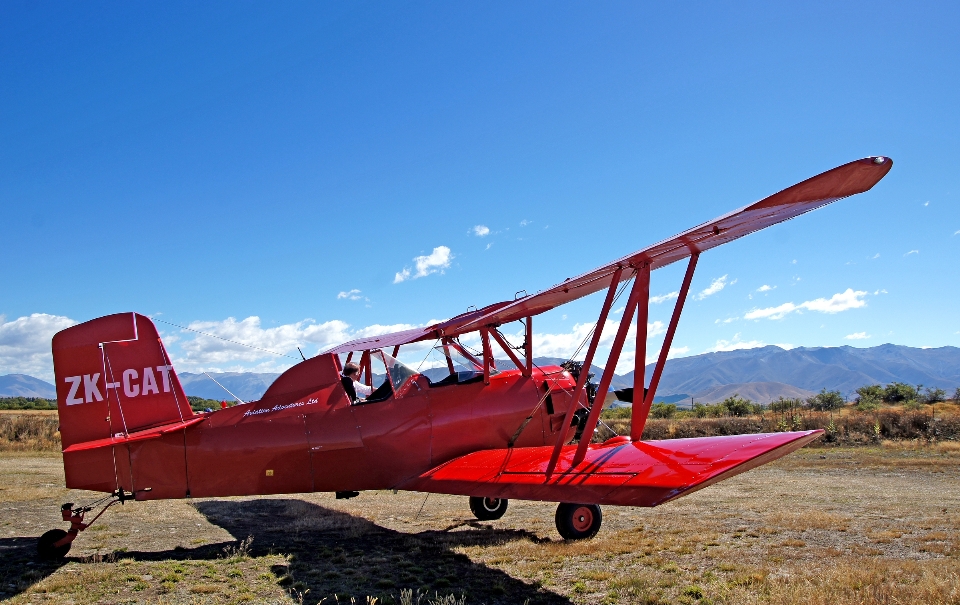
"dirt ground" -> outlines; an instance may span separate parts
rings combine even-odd
[[[474,522],[464,497],[368,491],[351,500],[337,500],[330,494],[129,503],[115,506],[93,527],[81,534],[64,563],[46,563],[35,560],[35,540],[44,530],[67,526],[58,517],[62,501],[86,502],[100,496],[64,489],[60,455],[0,452],[0,597],[13,603],[246,602],[371,603],[408,602],[427,603],[960,603],[960,448],[947,443],[939,447],[807,448],[779,461],[655,509],[604,507],[604,526],[596,539],[564,544],[554,529],[554,503],[512,502],[504,519],[488,523]]]

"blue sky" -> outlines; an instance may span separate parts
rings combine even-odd
[[[877,153],[894,158],[895,168],[874,190],[704,254],[674,345],[678,356],[766,343],[794,346],[960,345],[958,300],[960,89],[960,10],[955,3],[682,3],[226,3],[100,4],[7,2],[0,6],[0,238],[0,373],[26,373],[50,379],[49,338],[58,329],[108,313],[131,311],[288,354],[299,344],[308,354],[357,334],[422,323],[553,284],[848,161]],[[279,369],[292,362],[158,323],[180,370]],[[601,303],[593,296],[535,319],[543,354],[569,355]],[[674,266],[653,274],[652,295],[677,291],[684,267]],[[668,321],[670,301],[651,305],[650,322]]]

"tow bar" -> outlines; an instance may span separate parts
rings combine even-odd
[[[135,492],[126,492],[121,488],[100,499],[89,504],[75,507],[73,502],[61,505],[61,512],[63,520],[71,523],[70,530],[53,529],[46,532],[38,539],[37,548],[38,555],[44,559],[61,559],[65,557],[79,533],[92,525],[113,505],[135,499]],[[89,523],[84,522],[85,515],[100,505],[104,505]],[[153,488],[145,488],[137,492],[149,492]]]

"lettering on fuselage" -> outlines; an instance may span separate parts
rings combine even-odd
[[[246,411],[243,415],[244,417],[265,414],[315,404],[319,401],[315,398],[311,398],[306,400],[287,404],[278,404],[270,408],[263,408]]]
[[[167,393],[171,391],[170,373],[173,369],[173,365],[162,365],[160,366],[143,368],[142,372],[135,369],[127,369],[123,371],[121,381],[105,383],[106,389],[122,389],[123,395],[128,398],[132,398],[144,395]],[[69,376],[64,378],[65,382],[70,384],[70,389],[66,399],[66,405],[73,405],[98,401],[103,401],[104,397],[99,388],[100,373],[77,376]],[[84,396],[79,395],[82,386]],[[160,379],[158,383],[158,372]]]

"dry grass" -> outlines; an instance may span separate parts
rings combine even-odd
[[[59,433],[59,420],[56,412],[36,411],[23,411],[9,412],[0,415],[0,451],[59,451],[61,447]]]
[[[134,503],[111,510],[101,524],[82,534],[65,566],[33,563],[32,539],[47,528],[58,527],[57,504],[64,500],[82,501],[90,496],[56,487],[62,479],[58,456],[15,453],[0,457],[0,482],[15,489],[0,492],[0,588],[13,603],[163,602],[174,603],[304,602],[347,603],[351,595],[363,604],[370,595],[381,603],[400,602],[403,589],[430,596],[432,601],[465,596],[467,603],[785,603],[960,603],[960,459],[951,453],[911,444],[875,445],[871,447],[804,449],[782,460],[655,509],[604,507],[604,530],[591,542],[561,542],[553,526],[553,504],[513,501],[504,519],[489,524],[472,521],[461,497],[371,491],[346,502],[325,494],[212,500]],[[12,497],[22,490],[32,499]]]

